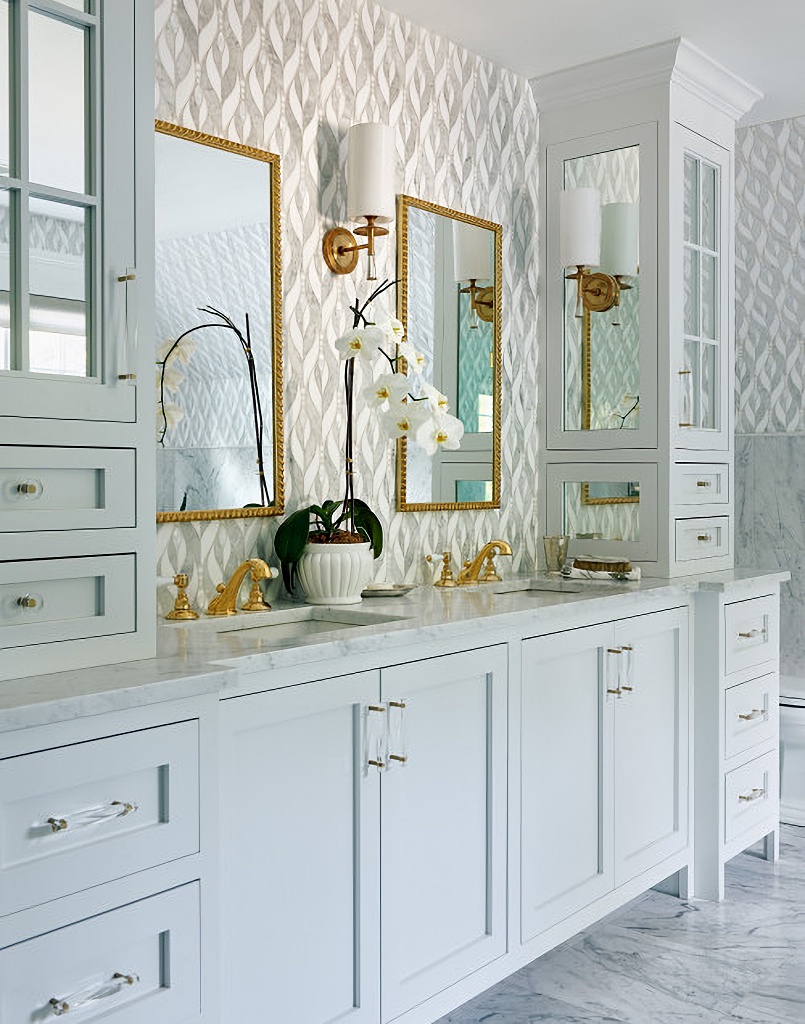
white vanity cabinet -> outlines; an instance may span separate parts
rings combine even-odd
[[[678,39],[545,76],[532,82],[540,112],[541,182],[545,231],[541,240],[542,338],[546,355],[541,372],[543,497],[541,517],[546,534],[570,534],[570,554],[621,555],[639,564],[648,575],[672,577],[731,568],[734,559],[733,522],[734,209],[733,162],[735,124],[760,94],[683,40]],[[560,196],[580,188],[599,190],[601,214],[601,266],[585,265],[582,280],[590,284],[583,303],[575,309],[576,281],[565,278],[577,268],[564,265]],[[616,216],[630,212],[638,216],[628,233]],[[612,239],[634,235],[627,254]],[[607,225],[618,223],[625,234],[607,236]],[[588,241],[583,252],[597,251]]]
[[[778,859],[779,815],[779,590],[747,582],[742,588],[726,589],[714,584],[696,595],[696,725],[696,802],[695,853],[697,897],[719,900],[724,898],[724,865],[729,859],[763,839],[766,859]]]
[[[0,734],[0,1024],[18,1024],[72,1013],[82,1021],[108,1020],[120,1024],[140,1024],[145,1019],[156,1024],[218,1024],[215,848],[217,800],[216,695],[208,695]]]
[[[500,957],[506,950],[506,648],[499,646],[234,698],[223,703],[221,748],[223,1020],[236,1024],[262,1005],[282,1024],[324,1024],[335,1020],[371,1024],[392,1020]]]
[[[687,608],[680,608],[524,641],[520,715],[520,903],[521,941],[525,944],[613,890],[646,873],[661,872],[643,888],[676,871],[671,858],[685,852],[689,837],[689,653]]]
[[[8,198],[2,211],[11,228],[0,245],[0,600],[0,679],[148,657],[154,654],[153,345],[153,9],[138,0],[97,0],[90,4],[11,0],[0,5],[0,20],[9,44],[11,118],[0,118],[0,190]]]

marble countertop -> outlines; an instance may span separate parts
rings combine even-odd
[[[218,691],[224,696],[235,694],[245,678],[256,672],[277,674],[263,689],[286,684],[288,672],[315,672],[315,666],[328,662],[337,665],[350,657],[349,671],[398,662],[430,642],[473,643],[482,628],[484,644],[638,612],[678,596],[680,600],[701,589],[740,593],[757,587],[758,582],[775,586],[788,578],[788,572],[736,570],[667,580],[652,578],[630,583],[556,579],[543,576],[511,578],[500,583],[448,589],[421,586],[405,597],[365,599],[360,606],[317,609],[298,603],[276,603],[272,612],[239,615],[224,619],[201,618],[195,622],[160,624],[157,658],[0,682],[0,732]],[[625,602],[635,610],[612,607]]]

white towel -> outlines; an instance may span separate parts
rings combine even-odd
[[[641,572],[640,568],[633,568],[630,572],[621,574],[607,571],[597,571],[581,569],[572,567],[564,569],[563,574],[564,578],[598,580],[637,581],[641,580]]]

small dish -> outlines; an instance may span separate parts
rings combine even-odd
[[[406,595],[416,588],[416,584],[408,583],[400,583],[396,584],[381,582],[368,584],[362,592],[361,596],[365,598],[370,597],[398,597]]]

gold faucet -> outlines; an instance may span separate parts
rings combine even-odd
[[[249,598],[243,606],[243,611],[263,611],[270,610],[270,606],[264,601],[258,581],[262,579],[272,579],[276,574],[262,559],[252,558],[241,564],[234,572],[228,583],[220,583],[217,587],[217,596],[213,598],[208,607],[207,614],[211,616],[222,616],[236,614],[238,597],[243,582],[247,574],[251,572],[252,585]]]
[[[465,561],[464,566],[460,571],[457,578],[457,584],[460,586],[478,582],[485,583],[501,581],[501,577],[496,572],[494,561],[495,554],[511,556],[513,552],[511,546],[503,540],[493,540],[483,546],[481,550],[472,561]],[[481,576],[481,566],[485,562],[487,563]]]

